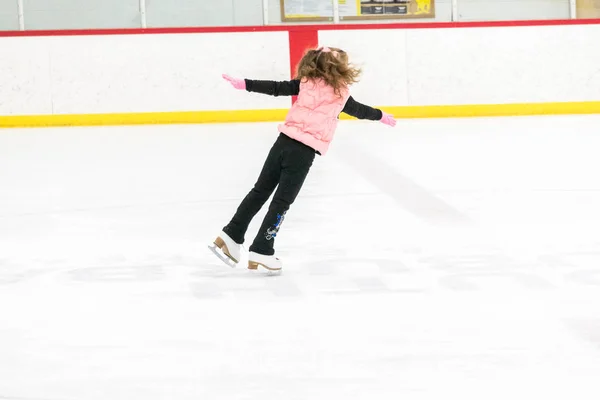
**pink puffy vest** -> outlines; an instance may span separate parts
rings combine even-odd
[[[309,146],[317,151],[322,155],[325,155],[333,138],[338,122],[338,116],[342,111],[350,95],[347,88],[340,90],[341,97],[336,95],[333,88],[321,80],[307,80],[301,82],[298,98],[288,113],[285,122],[278,127],[281,132],[294,139]]]

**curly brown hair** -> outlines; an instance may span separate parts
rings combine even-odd
[[[341,89],[349,86],[357,82],[361,72],[361,70],[349,63],[347,53],[339,48],[329,47],[323,47],[318,49],[311,49],[306,52],[299,64],[297,68],[297,79],[305,80],[313,80],[322,79],[333,88],[336,95],[341,96]]]

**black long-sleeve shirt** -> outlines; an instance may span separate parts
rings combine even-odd
[[[275,96],[291,96],[298,95],[300,90],[300,80],[298,79],[287,81],[275,81],[253,80],[246,79],[246,90],[250,92],[255,92]],[[348,99],[342,112],[359,119],[363,119],[376,121],[382,119],[382,111],[378,109],[359,103],[350,96]]]

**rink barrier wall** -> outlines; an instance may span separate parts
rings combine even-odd
[[[294,99],[236,92],[219,79],[221,72],[258,79],[289,80],[306,48],[324,44],[345,48],[364,70],[363,79],[353,90],[353,96],[360,101],[383,109],[399,118],[428,118],[600,113],[600,53],[595,50],[600,32],[600,20],[563,20],[557,21],[508,21],[452,23],[423,23],[195,28],[119,29],[97,30],[0,32],[0,52],[4,53],[0,67],[0,127],[77,126],[282,121]],[[482,56],[466,61],[477,52]],[[199,111],[189,110],[191,104]]]

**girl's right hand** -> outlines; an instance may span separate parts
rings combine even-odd
[[[226,80],[231,83],[234,88],[240,90],[245,90],[246,88],[246,83],[244,79],[233,78],[223,73],[222,77]]]
[[[382,112],[382,117],[380,121],[385,124],[393,127],[396,125],[396,121],[393,116],[390,115],[384,112]]]

